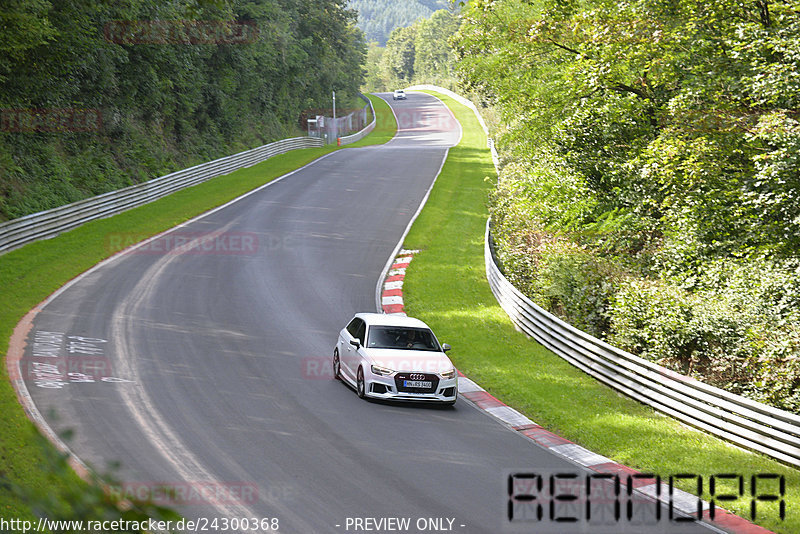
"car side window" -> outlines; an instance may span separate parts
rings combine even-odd
[[[361,323],[359,327],[356,332],[355,336],[360,342],[362,346],[364,345],[366,334],[366,325],[362,320]]]
[[[366,334],[366,323],[362,319],[358,318],[354,318],[348,325],[346,328],[350,335],[356,339],[358,339],[361,344],[364,345]]]
[[[352,337],[357,338],[357,332],[360,326],[365,323],[359,318],[355,318],[347,325],[346,329]]]

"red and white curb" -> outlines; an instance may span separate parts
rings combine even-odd
[[[583,467],[599,473],[617,475],[624,481],[630,475],[634,493],[646,498],[659,501],[688,516],[698,517],[698,497],[677,488],[670,494],[669,484],[661,483],[659,489],[653,481],[655,477],[615,462],[553,433],[543,428],[518,411],[498,400],[459,371],[458,391],[460,397],[465,398],[477,407],[542,447]],[[405,315],[402,290],[407,268],[418,250],[402,249],[396,256],[385,277],[381,294],[381,307],[384,313]],[[701,501],[703,521],[719,531],[740,534],[775,534],[768,530],[716,506],[713,521],[709,515],[709,503]]]
[[[405,315],[402,293],[402,288],[407,267],[413,259],[413,255],[419,252],[418,250],[411,250],[401,249],[390,267],[385,278],[381,295],[381,307],[384,313]]]

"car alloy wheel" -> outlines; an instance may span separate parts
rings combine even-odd
[[[360,398],[365,398],[365,384],[363,370],[360,366],[357,373],[357,393]]]
[[[341,379],[340,370],[340,358],[338,348],[335,348],[333,355],[333,373],[335,379]]]

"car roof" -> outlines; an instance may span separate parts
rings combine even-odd
[[[400,326],[422,328],[430,329],[424,322],[418,319],[397,314],[365,313],[357,313],[355,316],[360,318],[365,321],[368,326],[380,325],[389,326]]]

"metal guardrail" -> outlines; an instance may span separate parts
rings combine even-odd
[[[368,103],[372,117],[372,121],[363,129],[357,133],[339,138],[339,145],[343,146],[349,144],[359,141],[371,132],[376,127],[376,117],[373,105],[370,99],[363,95],[359,95]]]
[[[521,330],[558,355],[593,377],[619,391],[683,422],[711,433],[743,447],[760,452],[786,463],[800,467],[800,416],[731,393],[679,374],[610,345],[566,323],[535,304],[510,283],[501,272],[496,262],[489,221],[487,221],[485,240],[485,259],[487,276],[492,292],[504,310]]]
[[[42,212],[29,215],[0,224],[0,254],[36,240],[50,238],[90,221],[110,216],[132,208],[146,204],[179,190],[234,171],[257,164],[273,156],[297,149],[323,146],[322,140],[302,137],[282,140],[166,175],[138,184]]]
[[[129,209],[149,203],[179,190],[228,173],[260,163],[273,156],[297,149],[325,146],[322,138],[299,137],[279,141],[162,176],[145,182],[48,210],[0,223],[0,254],[37,240],[51,238],[93,220],[108,217]],[[375,128],[376,117],[372,103],[365,95],[359,96],[368,103],[372,116],[372,123],[355,134],[340,138],[340,145],[353,143],[363,138]]]

